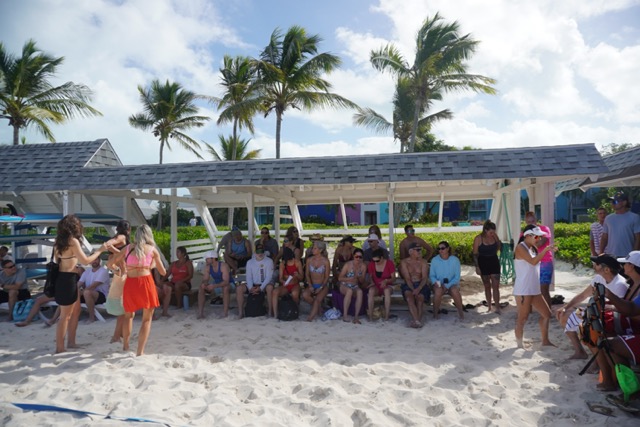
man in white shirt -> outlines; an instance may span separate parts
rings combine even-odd
[[[268,314],[272,313],[271,300],[272,292],[274,288],[273,277],[274,264],[271,258],[265,256],[265,249],[261,243],[257,243],[255,247],[255,255],[247,262],[246,269],[246,282],[239,285],[236,290],[236,295],[238,307],[238,316],[241,320],[244,316],[244,311],[245,295],[265,293],[268,303]]]
[[[109,271],[101,265],[101,260],[98,258],[91,263],[91,269],[87,269],[82,275],[78,283],[81,294],[81,302],[86,304],[89,315],[88,323],[95,322],[95,305],[106,303],[106,298],[109,292],[110,282]]]
[[[565,331],[574,348],[574,354],[568,359],[586,359],[588,356],[581,344],[578,335],[578,330],[582,320],[580,313],[576,308],[581,303],[593,295],[593,290],[596,284],[602,284],[614,294],[622,298],[626,294],[628,287],[626,280],[619,274],[621,267],[617,259],[608,254],[604,254],[596,257],[590,257],[595,266],[596,273],[590,285],[563,307],[557,311],[556,316],[559,321],[565,326]]]

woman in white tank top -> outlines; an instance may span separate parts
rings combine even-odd
[[[550,245],[537,254],[535,241],[545,234],[536,225],[527,225],[515,250],[514,268],[516,276],[513,291],[518,309],[518,314],[515,329],[515,334],[518,348],[524,348],[523,339],[524,327],[532,307],[541,314],[539,322],[543,346],[553,346],[549,339],[548,333],[551,314],[551,310],[541,294],[539,278],[539,263],[547,251],[558,249]]]

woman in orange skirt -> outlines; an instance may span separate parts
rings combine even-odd
[[[160,305],[151,269],[155,267],[161,275],[165,275],[166,271],[156,247],[151,230],[147,225],[141,225],[136,231],[134,244],[127,245],[111,262],[111,266],[121,265],[124,260],[127,276],[123,291],[123,305],[125,312],[125,321],[123,327],[123,350],[128,351],[134,315],[137,310],[143,309],[142,322],[139,333],[137,356],[143,355],[150,332],[154,309]]]

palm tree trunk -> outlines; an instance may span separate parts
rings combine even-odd
[[[161,230],[163,226],[163,202],[159,200],[158,207],[158,217],[157,224],[156,226],[157,230]],[[161,139],[160,144],[159,160],[159,164],[163,164],[163,153],[164,143],[165,143],[164,139]],[[160,189],[158,193],[162,194],[162,189]]]
[[[16,124],[14,124],[13,127],[13,145],[19,145],[19,126]]]
[[[234,118],[233,127],[233,137],[232,144],[233,142],[232,156],[231,160],[236,160],[237,158],[237,146],[238,142],[237,135],[237,126],[238,120]]]
[[[276,159],[280,159],[280,137],[281,133],[282,113],[278,111],[276,113]]]
[[[419,117],[421,109],[421,101],[418,96],[415,102],[415,108],[413,121],[410,141],[409,142],[409,146],[407,152],[414,152],[418,125]]]

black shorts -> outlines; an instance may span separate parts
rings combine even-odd
[[[106,301],[106,297],[103,293],[99,292],[98,293],[99,296],[95,302],[96,305],[100,304],[104,304]],[[81,295],[81,303],[86,303],[84,296],[85,295]]]
[[[32,298],[28,289],[21,289],[19,290],[18,291],[18,301],[26,300],[27,299]],[[1,290],[0,291],[0,303],[7,303],[9,300],[9,295],[7,291]]]
[[[501,271],[500,261],[497,256],[478,256],[478,265],[482,276],[495,275],[500,275]]]
[[[77,286],[78,277],[75,272],[59,272],[55,285],[55,302],[61,306],[66,306],[74,304],[78,298],[78,284]]]

